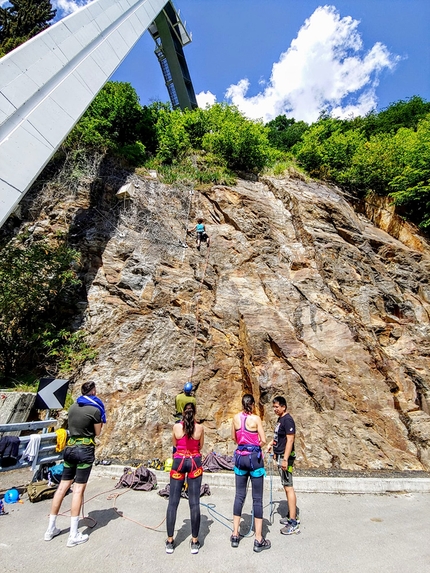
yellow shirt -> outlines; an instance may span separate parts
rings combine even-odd
[[[182,414],[184,408],[188,403],[192,403],[196,406],[196,399],[193,397],[182,392],[176,396],[175,401],[176,412],[180,414]]]

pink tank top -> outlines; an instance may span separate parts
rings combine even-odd
[[[246,428],[246,420],[249,415],[243,411],[240,415],[241,425],[240,429],[236,430],[236,439],[238,445],[251,445],[260,446],[260,441],[257,430],[251,431]]]
[[[200,455],[200,440],[192,439],[194,438],[189,438],[185,435],[178,439],[177,440],[176,447],[177,449],[173,457],[184,457],[182,456],[191,457],[195,457]]]

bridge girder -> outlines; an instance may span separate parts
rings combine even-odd
[[[162,49],[172,73],[172,82],[179,99],[179,107],[196,107],[195,97],[182,49],[189,37],[172,3],[165,0],[95,0],[57,23],[0,59],[0,227],[15,209],[24,195],[100,90],[145,31],[153,24],[162,42]],[[178,41],[178,33],[183,36],[183,42]]]

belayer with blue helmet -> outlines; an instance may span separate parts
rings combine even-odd
[[[193,386],[192,382],[188,381],[183,387],[183,391],[176,396],[175,400],[176,416],[181,418],[185,405],[188,403],[192,403],[196,406],[196,399],[192,396]]]

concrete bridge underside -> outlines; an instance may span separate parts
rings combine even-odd
[[[158,44],[158,59],[164,42],[167,48],[166,58],[171,67],[169,94],[175,93],[179,107],[196,107],[195,96],[181,47],[191,41],[172,4],[163,0],[96,0],[70,15],[27,42],[0,60],[0,227],[15,209],[28,189],[100,90],[145,31],[151,26],[151,33]]]

